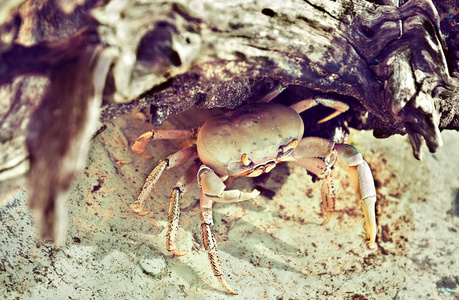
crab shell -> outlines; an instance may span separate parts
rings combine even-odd
[[[303,122],[299,114],[293,109],[287,106],[273,103],[262,103],[243,106],[233,110],[223,115],[210,118],[203,124],[198,133],[197,140],[197,147],[198,155],[202,162],[220,176],[257,176],[261,173],[250,173],[257,167],[269,164],[271,166],[264,172],[269,172],[276,163],[285,159],[291,152],[282,154],[282,146],[288,145],[294,140],[301,140],[304,130]],[[250,162],[249,168],[242,163],[241,158],[242,154],[246,154]]]

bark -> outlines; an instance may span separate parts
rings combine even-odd
[[[457,4],[453,1],[334,1],[328,0],[306,1],[151,1],[85,1],[31,0],[14,9],[7,5],[0,15],[0,93],[2,97],[0,109],[0,193],[5,195],[28,181],[30,203],[40,221],[42,237],[56,237],[61,230],[58,199],[63,199],[70,183],[86,155],[84,144],[89,138],[95,121],[108,122],[120,114],[151,106],[154,113],[152,123],[159,125],[170,115],[183,111],[193,106],[233,108],[245,102],[252,102],[274,88],[281,86],[287,87],[277,101],[290,104],[307,97],[319,96],[336,99],[350,104],[349,111],[318,129],[311,121],[309,134],[332,135],[336,128],[346,125],[360,129],[373,129],[375,137],[385,137],[395,134],[409,134],[415,156],[421,159],[424,142],[432,153],[442,145],[440,131],[446,129],[459,130],[457,76],[459,57]],[[101,113],[94,106],[102,97],[103,101]]]

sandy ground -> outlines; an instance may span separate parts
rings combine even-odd
[[[426,153],[422,163],[414,159],[406,137],[397,136],[384,140],[375,140],[370,133],[353,132],[350,142],[361,151],[373,170],[378,192],[378,250],[366,250],[362,223],[363,214],[356,200],[344,164],[338,162],[333,172],[337,191],[336,214],[328,225],[321,226],[320,199],[320,183],[313,183],[304,170],[292,164],[280,164],[264,182],[243,178],[234,181],[231,187],[249,190],[261,186],[267,195],[237,204],[217,204],[214,208],[215,233],[228,282],[240,295],[230,296],[213,276],[201,239],[198,189],[195,184],[183,199],[178,245],[180,249],[191,251],[183,257],[174,257],[164,249],[170,191],[186,166],[167,171],[160,180],[146,207],[154,211],[147,216],[141,217],[132,213],[131,207],[146,177],[158,159],[178,150],[183,146],[181,141],[157,141],[146,149],[154,158],[150,160],[133,155],[129,147],[138,135],[152,128],[139,112],[118,119],[93,141],[87,167],[75,182],[68,200],[69,230],[66,245],[58,250],[50,244],[39,244],[25,199],[25,192],[19,191],[0,212],[0,295],[7,299],[285,299],[459,299],[459,148],[459,133],[443,132],[444,146],[435,154]],[[188,128],[200,125],[203,119],[194,119],[196,111],[170,118],[162,128]]]

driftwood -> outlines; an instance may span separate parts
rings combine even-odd
[[[245,102],[253,101],[274,88],[281,86],[288,88],[278,98],[287,104],[312,96],[329,97],[349,103],[351,109],[324,129],[333,132],[335,126],[347,125],[360,129],[374,129],[374,136],[382,138],[395,134],[408,134],[416,157],[420,159],[424,142],[432,153],[442,145],[440,131],[446,129],[459,130],[458,83],[459,49],[457,19],[458,5],[452,1],[346,1],[202,1],[97,1],[43,1],[27,1],[15,8],[21,1],[7,1],[0,16],[0,129],[0,191],[2,203],[8,199],[8,194],[28,183],[29,202],[35,214],[42,238],[52,237],[62,241],[65,231],[61,208],[73,176],[82,166],[87,153],[87,142],[95,131],[97,121],[105,123],[124,113],[152,106],[153,124],[160,125],[168,116],[195,106],[207,108],[216,107],[233,108]]]

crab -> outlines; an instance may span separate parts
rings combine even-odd
[[[176,241],[180,211],[179,202],[188,187],[197,179],[200,190],[200,203],[202,238],[214,274],[229,293],[237,294],[226,281],[217,248],[217,244],[211,229],[213,224],[212,207],[214,203],[230,203],[244,201],[258,196],[260,192],[255,189],[250,192],[226,189],[225,180],[231,177],[255,177],[271,171],[278,163],[291,161],[322,179],[322,208],[325,218],[322,224],[326,224],[332,217],[335,205],[334,187],[331,175],[331,168],[338,157],[348,165],[356,196],[364,211],[367,246],[371,249],[375,249],[376,227],[375,212],[376,194],[373,177],[369,166],[358,151],[350,145],[316,137],[303,137],[304,126],[300,113],[318,104],[335,109],[334,113],[318,122],[325,122],[349,109],[348,105],[342,102],[318,97],[303,100],[290,106],[270,102],[277,93],[270,93],[256,103],[241,106],[222,115],[209,118],[199,129],[151,130],[141,135],[132,146],[132,151],[144,157],[149,157],[144,152],[149,141],[161,139],[180,139],[197,138],[196,143],[160,160],[148,177],[133,207],[133,212],[139,215],[146,215],[152,211],[143,211],[145,201],[164,170],[180,165],[191,159],[195,159],[171,191],[168,228],[166,236],[166,246],[168,251],[180,257],[189,251],[178,250]]]

